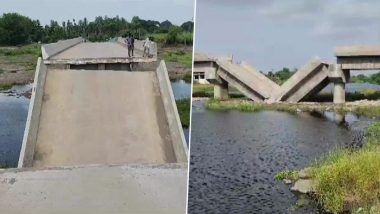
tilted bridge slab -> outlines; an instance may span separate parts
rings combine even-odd
[[[216,98],[221,98],[223,99],[228,98],[228,86],[231,85],[243,93],[247,97],[255,101],[260,102],[270,99],[274,94],[279,93],[280,87],[275,83],[263,74],[259,72],[253,67],[245,63],[243,64],[234,64],[231,59],[225,58],[220,58],[214,59],[210,58],[205,55],[196,55],[194,61],[194,72],[204,72],[205,78],[211,82],[215,82],[214,94]]]

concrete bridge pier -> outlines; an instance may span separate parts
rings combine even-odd
[[[345,103],[345,83],[348,83],[350,78],[350,71],[349,69],[345,69],[343,70],[339,70],[342,72],[340,72],[342,77],[338,79],[335,79],[334,84],[334,91],[333,100],[334,104],[340,104]],[[338,65],[337,68],[339,67]]]
[[[228,87],[228,82],[223,79],[219,77],[218,76],[218,80],[216,84],[214,84],[214,98],[219,99],[227,99],[229,98]]]
[[[343,82],[334,82],[333,100],[333,103],[336,104],[341,104],[345,103],[345,83]]]

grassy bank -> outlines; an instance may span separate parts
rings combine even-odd
[[[0,91],[8,90],[12,88],[13,85],[11,84],[3,83],[5,84],[0,84]]]
[[[176,51],[174,52],[167,52],[162,55],[163,59],[168,62],[175,62],[179,63],[183,65],[187,68],[192,68],[192,53],[190,52],[180,51]]]
[[[189,127],[190,119],[190,110],[191,100],[189,99],[180,99],[182,100],[177,100],[176,103],[180,118],[182,125],[184,128],[188,128]]]
[[[356,213],[360,209],[362,213],[380,213],[380,123],[376,123],[368,128],[367,135],[367,143],[362,149],[354,151],[343,149],[334,151],[315,165],[312,171],[312,177],[317,183],[315,196],[321,205],[327,210],[334,213],[340,213],[348,210],[352,213]]]
[[[351,93],[346,93],[346,101],[351,102],[349,101],[365,100],[363,99],[372,100],[379,100],[380,98],[380,91],[372,90],[374,89],[364,89],[359,91]],[[331,102],[333,99],[333,94],[329,93],[323,93],[312,97],[304,101],[323,102]]]
[[[41,56],[40,44],[32,44],[28,45],[19,47],[0,47],[0,90],[8,89],[12,86],[18,84],[24,84],[28,83],[33,80],[36,65],[38,56]]]
[[[19,47],[8,47],[0,48],[0,55],[7,56],[11,56],[30,55],[35,56],[37,57],[41,55],[40,45],[36,44],[30,44],[32,45],[27,45]]]
[[[236,110],[246,112],[256,112],[262,110],[266,110],[287,112],[291,113],[304,112],[318,112],[333,111],[338,112],[343,114],[347,112],[351,112],[361,116],[374,117],[380,117],[380,105],[353,105],[349,104],[342,105],[338,105],[318,103],[274,103],[270,104],[266,103],[259,103],[248,100],[242,99],[231,99],[225,100],[213,99],[209,99],[206,103],[206,109],[216,111],[221,111]]]
[[[181,32],[177,34],[174,39],[175,44],[190,45],[192,45],[193,41],[193,33],[189,32]],[[154,41],[161,44],[167,44],[169,39],[168,34],[169,33],[155,33],[147,35],[148,36]]]

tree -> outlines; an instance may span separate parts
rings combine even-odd
[[[193,25],[192,21],[183,23],[180,28],[169,21],[160,22],[152,20],[146,20],[142,19],[137,16],[133,17],[130,23],[125,19],[118,16],[114,17],[100,16],[96,17],[94,21],[89,21],[85,18],[80,20],[70,19],[60,23],[52,19],[49,24],[42,27],[38,20],[32,20],[27,17],[14,13],[0,15],[0,45],[18,45],[41,41],[45,43],[55,42],[59,40],[73,38],[81,36],[93,41],[104,41],[111,38],[127,34],[131,34],[137,38],[141,39],[149,36],[157,41],[173,44],[182,43],[187,44],[192,42],[192,33]]]
[[[171,26],[168,31],[167,37],[166,39],[166,43],[169,44],[175,44],[177,42],[179,33],[181,32],[181,29],[179,27],[175,26]]]
[[[168,33],[169,29],[174,25],[169,21],[167,20],[161,23],[160,24],[159,29],[158,27],[158,32],[163,33]]]
[[[190,21],[183,23],[181,26],[182,30],[188,32],[193,32],[194,27],[194,23],[191,21]]]
[[[33,31],[37,32],[39,30],[37,29],[33,29],[33,27],[39,27],[35,26],[38,23],[33,23],[33,21],[27,17],[20,15],[16,13],[7,13],[0,17],[0,34],[1,32],[0,40],[0,44],[3,45],[17,45],[24,44],[30,42],[31,42],[32,36]]]

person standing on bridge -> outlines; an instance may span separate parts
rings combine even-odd
[[[151,41],[150,42],[149,38],[148,36],[145,40],[143,45],[144,49],[143,57],[149,57],[150,53],[150,49]]]
[[[128,50],[128,57],[132,57],[133,56],[134,42],[134,38],[130,35],[126,38],[126,42]]]

